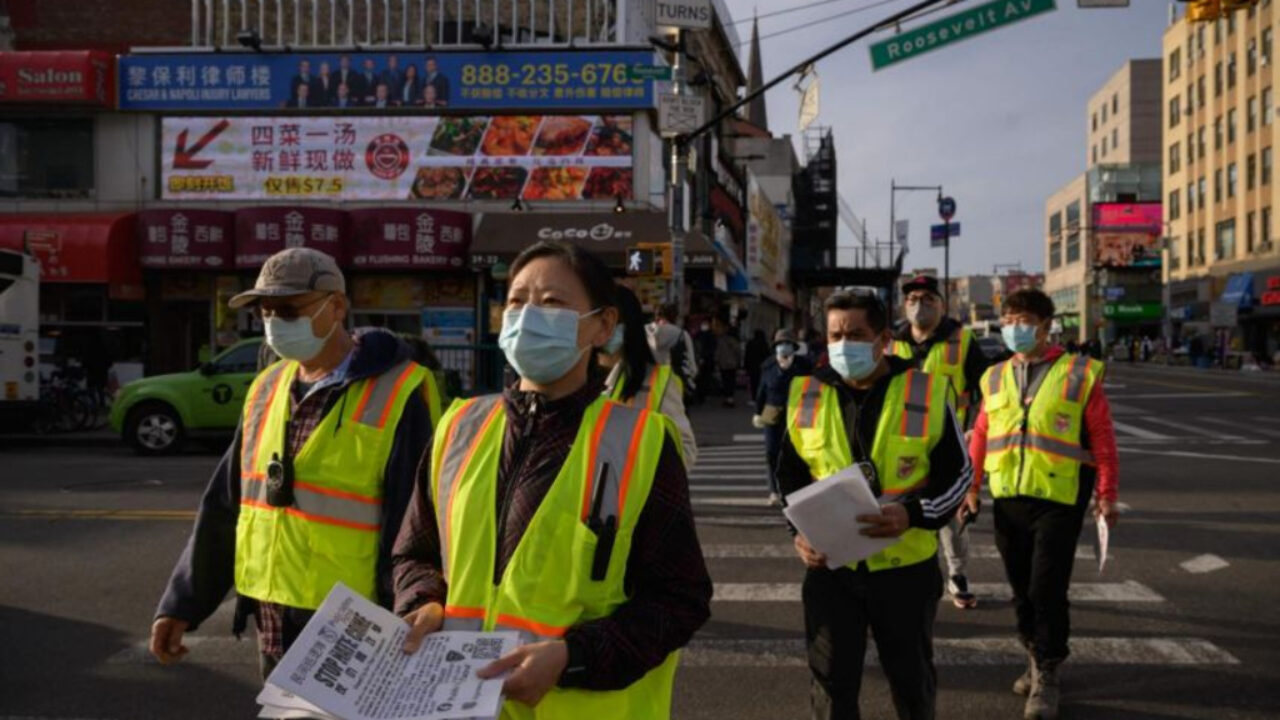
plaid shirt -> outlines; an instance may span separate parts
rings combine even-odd
[[[299,633],[311,616],[311,612],[263,601],[257,601],[255,615],[260,653],[276,661],[281,660],[286,648]],[[323,419],[332,393],[343,391],[341,383],[319,387],[309,394],[304,394],[308,387],[295,379],[291,389],[292,411],[286,434],[286,455],[294,457]],[[299,403],[299,395],[306,396]]]
[[[630,598],[610,616],[576,625],[564,637],[583,668],[561,675],[560,686],[606,691],[624,688],[661,663],[669,653],[683,646],[709,617],[712,586],[696,534],[684,465],[670,437],[663,447],[651,492],[635,528],[625,578]],[[585,409],[604,389],[597,376],[578,392],[550,403],[537,394],[508,389],[503,397],[508,418],[497,481],[495,515],[502,516],[502,497],[510,494],[495,564],[495,582],[499,580],[534,515],[560,471],[577,434]],[[448,592],[441,568],[439,532],[430,491],[430,448],[420,464],[417,485],[392,554],[396,613],[403,615],[430,601],[444,602]]]

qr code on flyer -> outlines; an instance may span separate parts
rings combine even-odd
[[[475,641],[472,656],[473,659],[482,660],[494,660],[500,657],[502,646],[502,640],[498,638],[480,638]]]

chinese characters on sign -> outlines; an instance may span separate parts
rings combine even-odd
[[[433,268],[462,268],[465,264],[471,238],[471,216],[466,213],[449,211],[407,208],[357,209],[349,213],[353,236],[352,265],[357,268],[398,269]]]
[[[341,262],[345,260],[344,239],[347,234],[347,212],[325,208],[288,206],[284,207],[255,207],[241,209],[235,213],[236,234],[235,249],[235,267],[240,268],[259,268],[267,258],[283,249],[295,247],[308,247],[323,251]]]
[[[230,267],[234,259],[234,214],[229,212],[206,210],[175,210],[165,209],[140,212],[138,216],[140,263],[145,268],[217,269]]]

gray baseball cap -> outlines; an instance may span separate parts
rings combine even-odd
[[[256,302],[265,297],[290,297],[315,292],[345,293],[345,279],[334,258],[323,252],[309,248],[289,248],[273,255],[266,260],[252,289],[234,296],[228,303],[231,308],[239,308]]]

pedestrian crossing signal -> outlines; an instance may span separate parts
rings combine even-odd
[[[652,276],[656,274],[657,254],[653,249],[634,247],[628,247],[627,251],[626,268],[628,275],[639,276]]]

